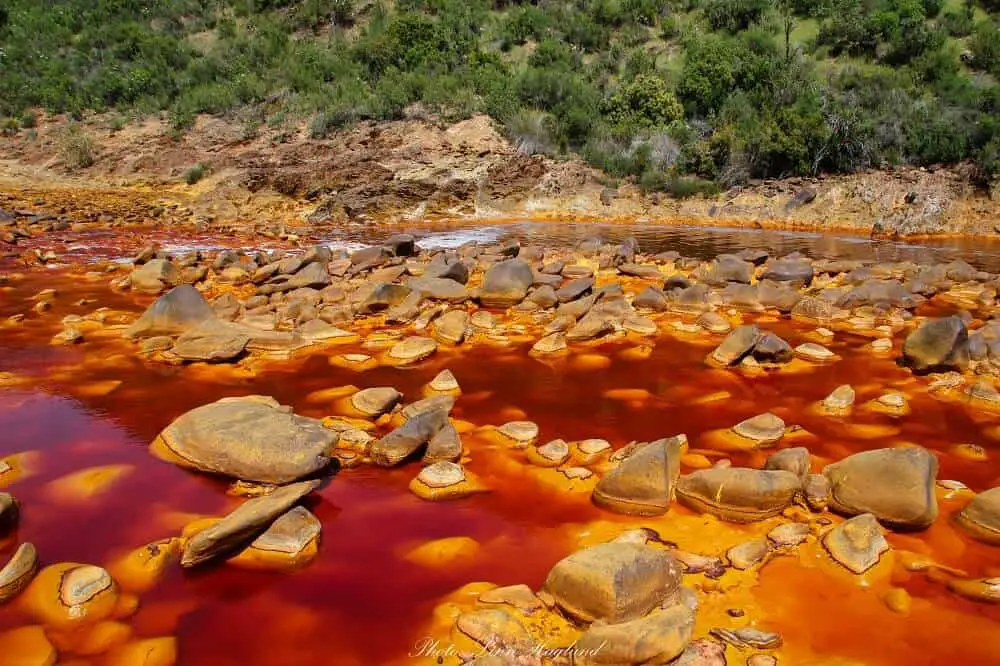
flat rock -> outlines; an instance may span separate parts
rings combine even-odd
[[[582,621],[591,622],[601,619],[611,623],[627,622],[641,617],[678,591],[682,575],[679,564],[666,552],[650,546],[626,543],[606,543],[580,550],[559,561],[549,573],[543,588],[565,612]]]
[[[673,489],[679,475],[682,441],[678,436],[655,441],[640,448],[622,461],[618,466],[603,477],[594,488],[592,497],[594,504],[611,511],[631,515],[660,515],[667,512],[673,493]]]
[[[404,396],[393,387],[374,387],[359,391],[350,397],[350,404],[361,413],[372,418],[376,418],[391,411]]]
[[[502,425],[497,429],[499,433],[516,442],[523,445],[528,445],[536,440],[539,434],[539,428],[534,422],[528,421],[512,421]]]
[[[552,353],[556,353],[567,349],[567,345],[566,336],[562,333],[558,332],[554,332],[538,340],[532,347],[532,352],[544,354]]]
[[[767,539],[755,539],[738,544],[732,547],[726,551],[726,557],[732,567],[739,570],[746,570],[751,568],[762,562],[768,555],[771,551],[771,545]]]
[[[835,356],[830,350],[823,346],[815,343],[805,343],[799,345],[794,348],[795,355],[803,359],[814,362],[824,362],[832,360]]]
[[[400,362],[413,363],[420,361],[429,357],[437,350],[437,344],[433,339],[416,336],[411,336],[392,346],[388,352],[388,356],[392,359]]]
[[[423,468],[417,477],[419,481],[432,488],[443,488],[456,485],[462,483],[466,478],[464,470],[461,465],[447,461],[440,461]]]
[[[7,563],[0,570],[0,605],[11,600],[27,587],[39,571],[39,562],[35,547],[30,543],[23,543],[18,548]]]
[[[861,514],[836,526],[825,535],[822,542],[827,551],[834,560],[856,574],[862,574],[877,564],[882,554],[888,551],[890,547],[875,516],[871,514]]]
[[[450,370],[446,369],[437,374],[428,385],[433,391],[448,392],[460,391],[460,386],[454,374]]]
[[[406,286],[415,291],[419,292],[426,298],[457,303],[468,300],[469,296],[468,289],[461,283],[455,280],[444,277],[431,277],[427,275],[407,281]]]
[[[785,423],[781,418],[772,413],[768,412],[746,419],[731,428],[735,434],[753,441],[758,445],[770,444],[778,441],[785,434]]]
[[[288,559],[291,564],[302,564],[300,560],[311,546],[315,545],[321,534],[321,523],[310,511],[300,505],[288,511],[275,520],[266,530],[251,543],[251,548],[268,553],[274,553]]]
[[[440,341],[448,344],[457,345],[464,341],[469,324],[469,314],[461,310],[452,310],[437,318],[434,322],[434,335]]]
[[[290,508],[320,485],[318,480],[300,482],[279,488],[270,494],[250,499],[217,523],[195,534],[186,544],[182,553],[181,564],[185,567],[192,567],[217,558],[232,555],[264,532],[280,516],[286,513]]]
[[[1000,486],[981,492],[969,502],[964,509],[956,515],[956,522],[963,530],[976,539],[993,545],[1000,545]]]
[[[431,464],[442,461],[456,462],[461,457],[463,449],[462,440],[456,428],[449,422],[434,434],[428,442],[427,448],[423,458],[424,463]]]
[[[1000,603],[1000,577],[985,579],[953,579],[948,582],[948,589],[957,594],[968,599],[979,602],[994,603]]]
[[[422,446],[428,443],[448,422],[448,410],[443,408],[424,410],[407,419],[405,423],[377,441],[372,445],[370,455],[374,463],[383,467],[390,467],[399,464],[412,455]]]
[[[850,408],[854,403],[856,397],[856,393],[852,386],[848,384],[844,384],[833,390],[822,402],[823,407],[831,411],[842,411]]]
[[[763,650],[781,647],[783,640],[780,634],[761,630],[753,627],[745,627],[737,629],[727,629],[715,628],[710,631],[711,635],[739,649],[753,648]]]
[[[663,610],[656,610],[644,617],[618,624],[593,625],[583,634],[575,645],[577,657],[573,663],[585,666],[635,664],[663,664],[670,662],[683,653],[692,638],[695,621],[695,612],[685,605],[679,604]]]
[[[849,515],[870,513],[886,525],[899,528],[920,529],[928,527],[938,516],[938,508],[934,489],[938,467],[937,458],[923,448],[888,448],[861,452],[827,466],[822,473],[830,481],[832,506],[836,511]]]
[[[535,648],[536,644],[531,635],[514,615],[503,609],[486,609],[465,613],[459,616],[456,622],[458,630],[491,651],[501,650],[504,654],[512,657],[516,655],[529,655]]]
[[[185,413],[165,428],[151,444],[150,449],[155,456],[183,466],[245,480],[267,483],[287,483],[322,470],[330,463],[329,453],[337,435],[324,427],[320,421],[296,415],[272,398],[260,396],[236,398],[225,398]]]
[[[807,539],[811,532],[808,525],[801,523],[784,523],[767,532],[767,538],[776,548],[797,546]]]
[[[679,479],[676,488],[677,499],[684,505],[697,511],[708,513],[732,522],[752,522],[777,515],[792,502],[801,489],[802,481],[798,475],[784,470],[761,470],[733,467],[723,467],[696,471]]]

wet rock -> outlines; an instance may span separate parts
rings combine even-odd
[[[446,313],[434,321],[434,335],[441,342],[454,345],[460,344],[464,341],[469,323],[469,314],[461,310],[453,310]]]
[[[407,324],[414,321],[421,315],[420,306],[423,301],[424,297],[423,293],[418,291],[412,291],[401,301],[390,307],[385,312],[385,319],[388,324]]]
[[[803,484],[803,491],[806,502],[810,509],[814,511],[824,511],[830,504],[832,497],[832,491],[829,480],[822,474],[810,474],[805,477]]]
[[[784,470],[789,471],[804,479],[809,475],[811,466],[811,460],[809,450],[804,447],[795,447],[782,450],[770,455],[765,463],[764,468],[768,470]]]
[[[366,290],[356,309],[359,314],[370,314],[382,311],[400,304],[411,294],[412,290],[406,286],[388,283],[376,283]]]
[[[481,593],[478,598],[479,602],[485,604],[505,604],[529,612],[540,610],[544,605],[540,599],[532,592],[531,588],[523,584],[495,588]]]
[[[0,653],[8,666],[54,666],[58,660],[58,652],[48,638],[42,626],[34,625],[28,625],[0,632]]]
[[[391,411],[399,402],[404,395],[392,387],[374,387],[359,391],[350,396],[351,406],[363,415],[372,418],[376,418]]]
[[[815,343],[805,343],[795,347],[794,352],[796,356],[805,360],[818,363],[827,362],[834,359],[835,355],[827,348]]]
[[[751,627],[736,629],[729,629],[715,628],[710,631],[711,635],[739,649],[754,648],[759,650],[780,648],[783,643],[782,637],[778,633],[765,631]]]
[[[459,393],[461,389],[456,377],[450,370],[446,369],[438,373],[427,386],[432,390],[436,392],[447,393]]]
[[[676,290],[683,290],[692,286],[692,282],[686,277],[679,274],[668,277],[664,282],[663,291],[670,292]]]
[[[716,301],[712,299],[712,295],[707,284],[703,284],[699,283],[687,288],[673,293],[669,303],[669,309],[677,312],[689,314],[699,314],[712,309],[713,305]]]
[[[423,460],[426,463],[430,464],[442,461],[456,461],[462,456],[462,441],[457,429],[449,422],[430,438]]]
[[[752,441],[757,446],[764,446],[776,442],[785,435],[785,422],[773,413],[768,412],[747,419],[733,426],[732,431],[739,436]]]
[[[671,661],[683,653],[691,640],[695,621],[695,612],[684,605],[676,605],[666,609],[655,611],[644,617],[619,624],[593,625],[581,636],[576,645],[577,656],[573,663],[583,666],[634,664],[663,664]]]
[[[644,279],[660,281],[664,276],[656,266],[652,265],[647,265],[632,263],[623,263],[617,267],[618,272],[623,275],[627,275]]]
[[[679,436],[655,441],[640,448],[622,461],[619,466],[604,476],[593,489],[592,499],[595,504],[610,511],[631,515],[660,515],[667,512],[673,493],[673,488],[679,475],[682,441]]]
[[[439,278],[448,279],[459,283],[463,285],[467,283],[469,276],[469,268],[467,264],[459,259],[451,258],[447,258],[443,255],[438,255],[426,268],[421,277],[430,278]]]
[[[923,448],[890,448],[860,452],[828,466],[822,471],[830,483],[832,495],[832,508],[848,515],[871,513],[880,521],[892,527],[918,529],[926,528],[937,518],[938,510],[934,488],[938,466],[937,458]]]
[[[580,550],[558,562],[549,573],[543,588],[565,612],[582,621],[605,620],[610,623],[626,622],[641,617],[678,591],[682,574],[678,563],[666,552],[649,546],[625,543],[606,543]]]
[[[1000,486],[983,492],[975,496],[963,510],[956,515],[956,522],[967,533],[978,540],[994,545],[1000,545]]]
[[[716,312],[708,311],[699,316],[695,323],[702,328],[711,333],[718,334],[727,333],[732,330],[732,326],[726,318]]]
[[[726,551],[726,557],[732,567],[739,570],[746,570],[751,568],[764,561],[771,551],[771,546],[767,539],[755,539],[734,546]]]
[[[637,295],[633,301],[633,306],[637,308],[644,308],[659,312],[665,311],[668,307],[668,301],[666,295],[659,289],[653,286],[649,286]]]
[[[996,603],[1000,603],[1000,577],[996,577],[985,579],[959,579],[948,581],[948,589],[957,594],[971,600],[979,602]]]
[[[321,533],[321,522],[309,511],[298,505],[279,517],[236,558],[232,563],[255,568],[286,570],[304,566],[313,560],[318,553],[318,546]]]
[[[532,443],[537,439],[539,432],[539,428],[534,422],[528,421],[511,421],[500,426],[497,430],[500,434],[512,440],[522,446],[526,446]]]
[[[613,332],[615,331],[615,322],[614,318],[606,314],[600,312],[590,311],[566,332],[566,339],[570,341],[578,341],[591,340]]]
[[[700,639],[692,642],[671,666],[726,666],[727,662],[724,645],[716,641],[708,639]]]
[[[563,463],[569,458],[570,452],[568,444],[563,439],[557,439],[549,442],[537,448],[536,452],[541,459],[553,465],[558,465]]]
[[[383,242],[381,245],[393,255],[399,257],[406,257],[413,256],[416,251],[415,238],[410,234],[394,234]]]
[[[636,315],[629,315],[623,320],[622,325],[625,330],[633,332],[639,335],[653,335],[657,333],[658,328],[655,322],[647,318]]]
[[[594,285],[594,277],[582,277],[570,280],[556,291],[556,295],[559,301],[563,303],[573,301],[590,293]]]
[[[420,412],[412,416],[401,426],[375,442],[372,446],[370,454],[373,461],[379,466],[390,467],[399,464],[413,454],[422,446],[428,443],[448,422],[448,410],[443,408],[432,408]]]
[[[824,547],[833,559],[856,574],[862,574],[877,564],[882,554],[888,552],[890,548],[874,515],[865,513],[854,517],[838,525],[827,533],[822,540]]]
[[[825,398],[822,402],[822,406],[829,411],[836,413],[842,412],[853,406],[855,399],[855,391],[850,384],[845,384],[838,387]]]
[[[131,338],[137,338],[179,334],[203,322],[215,319],[215,312],[201,294],[191,285],[180,285],[160,297],[126,330],[125,335]]]
[[[682,568],[683,573],[688,574],[704,573],[706,577],[713,578],[721,577],[725,572],[726,568],[724,563],[719,557],[702,555],[681,550],[672,550],[671,553],[680,564]]]
[[[808,260],[794,259],[781,259],[769,264],[760,278],[777,282],[790,283],[800,287],[808,287],[812,282],[814,273],[812,264]]]
[[[714,286],[724,286],[730,282],[750,284],[753,272],[753,265],[733,255],[722,254],[710,264],[699,269],[696,273],[701,281]]]
[[[0,492],[0,537],[4,536],[15,527],[18,521],[19,513],[19,505],[12,495],[4,492]]]
[[[316,420],[296,415],[270,397],[250,396],[237,398],[225,398],[187,412],[167,426],[151,444],[150,449],[155,456],[183,466],[246,480],[269,483],[286,483],[320,471],[330,463],[328,455],[337,436]]]
[[[64,563],[49,566],[39,572],[19,597],[18,601],[29,614],[43,624],[56,628],[70,628],[76,625],[95,623],[107,618],[115,611],[119,598],[118,588],[108,571],[100,567],[86,564]]]
[[[418,362],[427,358],[437,351],[437,344],[433,339],[416,336],[411,336],[392,346],[387,353],[388,357],[397,362],[408,364]]]
[[[133,290],[148,293],[159,293],[170,287],[174,287],[180,284],[181,278],[180,271],[167,259],[154,259],[132,271],[130,278],[130,284]]]
[[[828,300],[812,296],[805,296],[796,302],[791,311],[791,318],[819,324],[827,324],[831,322],[836,318],[838,311],[834,304]]]
[[[223,362],[235,359],[244,353],[251,339],[240,327],[211,320],[192,328],[181,335],[170,349],[171,355],[186,361]]]
[[[465,613],[459,616],[455,625],[460,631],[491,651],[501,651],[506,655],[526,655],[535,650],[535,641],[517,618],[506,610],[498,609],[486,609]]]
[[[808,525],[801,523],[784,523],[767,532],[767,539],[777,548],[785,548],[797,546],[806,540],[811,533]]]
[[[442,461],[430,465],[422,469],[417,478],[422,483],[432,488],[444,488],[459,484],[465,480],[466,476],[463,467],[453,462]]]
[[[13,599],[28,586],[38,572],[39,564],[36,549],[31,543],[22,543],[10,559],[0,570],[0,605]]]
[[[801,479],[795,474],[782,470],[757,470],[746,468],[729,467],[700,470],[679,478],[676,488],[677,500],[695,511],[708,513],[732,522],[751,522],[777,515],[785,508],[790,505],[801,488]]]
[[[918,372],[929,372],[949,370],[963,370],[969,362],[968,334],[963,320],[956,316],[949,317],[927,320],[906,338],[903,347],[903,355],[900,362]]]
[[[192,536],[185,545],[182,553],[181,564],[185,567],[192,567],[217,558],[232,555],[261,534],[271,526],[273,522],[321,484],[318,480],[300,482],[276,489],[273,493],[248,500],[234,511],[216,523]]]
[[[712,360],[724,366],[730,366],[738,364],[744,358],[751,353],[761,336],[760,330],[754,325],[736,327],[710,355]]]
[[[559,300],[553,287],[549,285],[544,285],[531,292],[527,298],[527,300],[536,304],[542,308],[551,308],[558,304]]]
[[[495,264],[486,271],[479,294],[480,302],[487,307],[510,307],[523,300],[534,281],[534,275],[529,264],[522,260],[512,259]]]
[[[468,300],[469,296],[468,290],[460,282],[443,277],[429,277],[425,276],[407,281],[407,287],[422,294],[426,298],[456,303]]]
[[[783,339],[771,332],[764,332],[757,341],[752,350],[752,357],[760,363],[786,363],[793,358],[794,353],[790,345]]]
[[[412,403],[404,407],[400,413],[406,421],[424,412],[442,409],[449,412],[454,407],[455,399],[453,396],[445,394],[439,394],[430,396]]]

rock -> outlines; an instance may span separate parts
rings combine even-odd
[[[0,492],[0,538],[4,537],[10,531],[14,528],[18,521],[19,513],[19,507],[18,503],[10,493]]]
[[[108,618],[116,609],[119,599],[118,589],[109,572],[98,566],[74,563],[64,563],[49,566],[39,572],[19,597],[18,602],[29,614],[41,623],[56,629],[69,628],[83,624],[92,624]]]
[[[536,451],[539,457],[553,465],[558,465],[563,463],[569,458],[570,452],[568,444],[563,439],[557,439],[549,442],[544,445],[537,448]]]
[[[739,649],[754,648],[762,650],[780,648],[783,643],[782,637],[778,633],[765,631],[751,627],[745,627],[734,630],[715,628],[710,631],[711,635]]]
[[[708,578],[720,578],[726,571],[725,565],[719,557],[703,555],[675,549],[670,552],[680,564],[684,573],[687,574],[704,573]]]
[[[745,357],[751,353],[761,336],[760,330],[754,325],[740,326],[732,330],[723,341],[710,355],[712,360],[724,366],[730,366],[738,364]]]
[[[464,285],[467,283],[469,276],[469,268],[467,264],[461,260],[444,258],[444,255],[439,255],[427,265],[426,269],[421,277],[428,278],[439,278],[448,279]]]
[[[36,549],[31,543],[22,543],[10,559],[0,570],[0,605],[13,599],[28,586],[38,572],[39,564]]]
[[[545,354],[561,352],[567,348],[566,336],[562,333],[556,332],[548,335],[537,341],[532,347],[531,351],[535,353]]]
[[[650,546],[625,543],[606,543],[580,550],[561,560],[550,570],[543,588],[562,609],[575,618],[585,622],[604,620],[613,624],[630,621],[643,616],[679,590],[682,573],[678,564],[667,552]]]
[[[390,307],[385,311],[385,322],[391,324],[407,324],[413,321],[419,317],[421,313],[420,306],[423,301],[424,296],[422,292],[416,291],[412,291],[404,298],[401,301]]]
[[[719,334],[731,332],[732,326],[726,318],[715,312],[710,311],[704,313],[699,316],[695,323],[702,328],[713,334]]]
[[[794,348],[794,354],[798,357],[808,361],[820,363],[832,360],[835,356],[830,350],[823,346],[815,343],[805,343],[799,345]]]
[[[485,604],[506,604],[525,611],[531,612],[541,610],[544,606],[541,600],[532,592],[531,588],[523,584],[500,587],[481,593],[478,598],[479,602]]]
[[[668,307],[668,301],[666,296],[663,291],[653,286],[647,287],[634,298],[633,302],[633,306],[637,308],[644,308],[659,312],[665,311]]]
[[[146,309],[139,319],[126,329],[125,335],[130,338],[137,338],[179,334],[203,322],[217,318],[215,312],[201,294],[192,285],[181,285],[164,294]]]
[[[442,461],[456,461],[461,457],[463,448],[461,438],[457,430],[452,424],[448,423],[435,433],[429,441],[423,459],[424,463],[430,464]]]
[[[424,410],[412,416],[402,425],[377,441],[372,445],[370,454],[373,461],[376,465],[387,467],[395,466],[413,454],[422,446],[430,441],[448,422],[448,410],[440,407]]]
[[[549,285],[544,285],[531,292],[527,298],[528,301],[535,303],[542,308],[551,308],[558,304],[559,300],[553,287]]]
[[[573,301],[588,294],[592,291],[595,282],[593,277],[580,277],[568,281],[555,292],[559,302],[566,302]]]
[[[47,637],[43,627],[36,625],[28,625],[0,632],[0,653],[3,657],[6,666],[56,666],[58,659],[58,652]]]
[[[382,246],[392,254],[398,257],[405,257],[414,256],[416,248],[414,235],[405,234],[395,234],[391,236],[382,243]]]
[[[677,660],[672,662],[671,666],[726,666],[727,664],[724,644],[708,639],[701,639],[692,642]]]
[[[132,290],[148,293],[159,293],[168,288],[180,285],[181,277],[180,271],[167,259],[154,259],[132,271],[129,279]]]
[[[399,363],[409,364],[418,362],[427,358],[437,351],[437,344],[433,339],[416,336],[410,336],[392,346],[387,353],[388,357]]]
[[[515,616],[503,609],[484,609],[465,613],[459,616],[456,622],[457,629],[491,651],[500,651],[506,656],[527,655],[536,650],[536,643],[530,634]]]
[[[658,332],[658,328],[655,322],[647,318],[636,315],[629,315],[623,320],[622,325],[624,329],[641,335],[653,335]]]
[[[285,570],[299,568],[311,562],[317,556],[321,529],[320,521],[309,511],[301,506],[297,506],[280,516],[237,557],[231,561],[235,564],[253,568]]]
[[[452,310],[437,318],[434,322],[434,333],[436,338],[441,342],[454,345],[460,344],[464,341],[469,323],[469,316],[467,312],[460,310]]]
[[[956,316],[932,319],[924,322],[911,334],[906,339],[903,346],[903,354],[900,362],[918,372],[929,372],[964,369],[969,364],[969,353],[968,334],[963,320]]]
[[[623,460],[619,466],[604,476],[593,489],[592,499],[595,504],[610,511],[631,515],[660,515],[667,512],[672,497],[674,485],[679,475],[682,441],[679,436],[655,441],[642,447]]]
[[[534,281],[534,275],[530,266],[527,262],[517,259],[511,259],[494,264],[486,271],[479,294],[480,303],[488,307],[509,307],[518,303],[523,300]]]
[[[373,419],[392,411],[404,395],[392,387],[374,387],[359,391],[350,396],[350,403],[352,407],[362,414]]]
[[[754,265],[733,255],[724,254],[719,256],[709,265],[699,268],[696,274],[702,282],[714,286],[723,286],[731,282],[747,284],[751,282]]]
[[[427,386],[435,392],[450,393],[460,392],[460,386],[454,374],[450,370],[446,369],[438,373]]]
[[[635,664],[666,664],[682,654],[690,642],[693,634],[695,619],[695,612],[683,605],[675,605],[667,609],[655,611],[644,617],[619,624],[593,625],[577,640],[574,663],[584,666]]]
[[[948,583],[948,589],[957,594],[973,601],[992,603],[1000,603],[1000,577],[985,579],[971,579],[967,580],[959,579],[950,580]]]
[[[430,465],[422,469],[417,478],[422,483],[432,488],[443,488],[456,485],[464,481],[466,477],[462,466],[452,462],[442,461]]]
[[[882,554],[887,552],[890,548],[874,515],[866,513],[854,517],[838,525],[827,533],[822,540],[824,546],[833,559],[856,574],[862,574],[877,564]]]
[[[733,568],[740,570],[746,570],[751,568],[762,562],[772,550],[768,539],[755,539],[737,545],[732,547],[726,551],[726,557]]]
[[[811,460],[809,450],[804,447],[795,447],[782,450],[770,455],[765,463],[764,469],[771,470],[784,470],[789,471],[804,479],[809,475],[811,467]]]
[[[268,483],[287,483],[322,470],[330,463],[329,453],[337,435],[322,426],[320,421],[296,415],[288,408],[281,407],[273,398],[258,396],[236,398],[225,398],[187,412],[167,426],[150,445],[151,452],[162,459],[187,467],[246,480]]]
[[[539,432],[538,425],[530,421],[511,421],[500,426],[497,430],[500,434],[512,440],[522,446],[526,446],[532,443],[537,439]]]
[[[215,320],[210,320],[190,329],[180,336],[170,349],[170,355],[186,361],[223,362],[232,360],[242,355],[251,341],[250,337],[236,326],[229,324],[223,324]]]
[[[746,468],[729,467],[700,470],[679,478],[676,488],[677,499],[686,506],[697,511],[708,513],[732,522],[751,522],[777,515],[790,504],[801,489],[801,479],[795,474],[782,470],[757,470]]]
[[[463,284],[455,280],[444,277],[430,277],[424,276],[407,281],[407,287],[422,294],[426,298],[457,303],[468,300],[469,292]]]
[[[188,540],[182,552],[181,563],[183,567],[192,567],[217,558],[232,555],[267,530],[278,517],[284,514],[301,499],[320,486],[318,479],[296,483],[276,489],[273,493],[248,500],[230,514],[211,526],[198,532]]]
[[[566,339],[570,341],[578,341],[591,340],[615,331],[615,322],[613,317],[601,312],[591,311],[582,318],[566,332]]]
[[[963,530],[976,539],[994,545],[1000,545],[1000,486],[980,493],[969,502],[964,509],[956,515],[956,522]]]
[[[797,546],[807,539],[810,533],[810,529],[808,525],[801,523],[784,523],[767,532],[767,539],[777,548],[784,548]]]
[[[794,353],[790,345],[784,340],[778,336],[770,332],[764,332],[757,341],[752,350],[752,357],[757,361],[761,363],[775,363],[779,364],[788,362],[793,358]]]
[[[868,513],[874,514],[878,520],[891,527],[921,529],[928,527],[937,518],[938,510],[934,488],[938,467],[937,458],[923,448],[888,448],[861,452],[827,466],[823,472],[831,486],[832,507],[839,512],[849,515]]]
[[[430,396],[409,404],[402,409],[400,413],[405,420],[412,418],[424,412],[442,409],[448,412],[454,407],[455,399],[453,396],[445,394],[438,394]]]
[[[832,496],[832,492],[829,480],[822,474],[810,474],[805,477],[803,484],[803,492],[807,505],[814,511],[824,511],[829,506]]]
[[[825,398],[822,402],[822,406],[826,409],[835,413],[844,411],[853,406],[855,399],[855,392],[852,386],[847,383],[838,387]]]
[[[159,637],[134,640],[123,645],[119,645],[110,649],[101,661],[102,666],[173,666],[177,661],[177,639],[173,637]]]
[[[785,422],[773,413],[767,412],[745,420],[732,427],[732,431],[741,437],[751,440],[758,446],[764,446],[776,442],[785,435]]]
[[[388,283],[375,283],[368,288],[356,309],[358,314],[371,314],[385,310],[400,304],[411,295],[412,290],[406,286]]]
[[[781,259],[769,264],[761,277],[762,280],[771,280],[776,282],[789,283],[799,287],[808,287],[812,282],[814,273],[812,264],[808,260],[794,259]]]

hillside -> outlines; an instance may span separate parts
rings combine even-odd
[[[493,118],[520,152],[560,158],[576,154],[606,174],[609,186],[628,179],[646,192],[665,191],[681,196],[722,191],[757,179],[853,172],[895,165],[970,164],[970,181],[986,185],[1000,170],[1000,7],[995,0],[679,0],[396,0],[155,0],[9,0],[0,11],[0,108],[6,134],[32,141],[38,108],[83,120],[93,111],[109,113],[113,132],[163,111],[175,141],[181,141],[199,114],[213,114],[237,125],[246,142],[264,135],[277,146],[307,122],[309,139],[318,140],[362,122],[421,119],[444,125],[484,113]],[[67,130],[64,145],[70,165],[87,166],[95,158],[90,136],[79,128]]]

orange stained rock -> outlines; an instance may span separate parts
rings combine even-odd
[[[480,545],[478,541],[466,536],[455,536],[429,541],[415,547],[402,554],[402,558],[410,562],[429,568],[435,568],[472,562],[479,553]]]
[[[36,471],[40,466],[42,456],[40,452],[28,451],[9,455],[0,459],[0,463],[5,463],[0,468],[4,470],[0,475],[0,490],[15,483],[35,475]]]
[[[652,355],[654,349],[652,345],[646,344],[628,347],[622,350],[617,354],[620,359],[631,361],[641,361],[648,360]]]
[[[100,666],[174,666],[177,661],[177,640],[172,637],[164,637],[138,640],[116,647],[107,653],[100,662]]]
[[[62,563],[45,567],[19,597],[18,602],[31,616],[44,625],[56,628],[66,628],[98,622],[115,615],[119,601],[119,594],[117,586],[108,574],[96,567],[75,563]]]
[[[6,666],[55,666],[58,656],[56,649],[48,639],[42,627],[38,626],[26,626],[0,633],[0,662]]]
[[[346,398],[358,392],[360,389],[353,385],[346,385],[332,388],[318,390],[308,394],[305,398],[306,402],[314,404],[321,404],[337,401],[337,407],[345,407],[344,402],[339,402],[341,398]],[[346,409],[355,412],[359,411],[347,400]]]
[[[110,465],[101,467],[96,467],[75,472],[47,484],[47,494],[54,501],[62,503],[71,503],[85,501],[105,494],[112,490],[116,483],[134,471],[133,465]]]
[[[570,360],[571,367],[578,370],[589,371],[606,369],[611,366],[611,359],[604,355],[595,353],[581,353],[573,356]]]
[[[102,621],[95,624],[68,630],[51,630],[48,634],[51,640],[61,653],[68,653],[80,657],[90,657],[103,654],[113,647],[124,643],[131,639],[133,632],[132,628],[127,624],[115,621]]]
[[[123,555],[108,565],[108,570],[123,590],[141,594],[153,588],[161,578],[166,568],[172,564],[179,554],[181,540],[174,538],[153,542]]]

